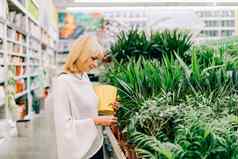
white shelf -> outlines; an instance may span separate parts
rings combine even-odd
[[[19,42],[11,39],[7,39],[7,41],[17,44],[18,44],[22,46],[26,47],[26,44],[24,43]]]
[[[21,3],[16,0],[8,0],[12,3],[25,14],[27,14],[27,11],[26,10]]]
[[[13,66],[25,66],[27,65],[23,63],[23,64],[18,63],[20,64],[15,63],[11,63],[8,65]]]
[[[41,59],[41,57],[39,56],[40,57],[31,55],[28,57],[35,59]]]
[[[32,34],[30,34],[30,38],[32,38],[37,41],[40,42],[42,41],[36,37]]]
[[[17,93],[15,97],[16,100],[18,98],[25,95],[26,93],[27,95],[27,90],[24,91],[20,93]]]
[[[29,75],[32,77],[36,76],[39,76],[39,73],[35,73],[33,74]]]
[[[15,94],[15,99],[24,96],[28,97],[31,91],[35,91],[41,88],[37,83],[30,84],[32,80],[37,80],[37,77],[41,76],[41,74],[38,70],[43,67],[42,63],[44,59],[42,55],[45,53],[49,53],[57,50],[57,47],[54,48],[53,42],[48,42],[48,35],[50,39],[55,39],[53,34],[51,34],[55,32],[52,30],[48,30],[47,28],[43,28],[39,22],[38,18],[34,18],[28,10],[17,0],[6,0],[9,7],[4,9],[14,12],[18,13],[22,13],[23,17],[21,18],[22,24],[21,25],[12,21],[8,18],[0,17],[0,23],[3,27],[3,36],[1,37],[5,43],[3,43],[3,50],[0,49],[0,54],[2,59],[0,65],[2,64],[4,71],[4,76],[10,69],[8,66],[16,67],[14,66],[21,66],[25,68],[27,72],[20,76],[15,76],[14,80],[25,80],[26,89],[24,91]],[[14,50],[10,49],[7,51],[8,45],[19,47],[20,51]],[[29,116],[32,108],[31,105],[28,105]],[[47,49],[42,51],[42,46],[43,42]],[[20,38],[14,38],[18,32],[20,34]],[[7,80],[7,78],[0,82],[4,84]],[[31,29],[28,24],[32,25],[32,31],[29,30]],[[2,104],[4,101],[0,101],[0,108]],[[33,0],[34,4],[38,0]],[[34,34],[35,29],[38,31]],[[0,137],[0,144],[1,142],[1,135]],[[38,3],[35,4],[39,7]],[[47,87],[49,84],[46,82],[43,83],[47,83]],[[13,36],[7,36],[8,34]],[[29,24],[32,22],[34,24]]]
[[[40,64],[29,64],[29,66],[40,66]]]
[[[22,57],[26,57],[26,55],[25,54],[13,53],[9,53],[10,55]]]
[[[7,21],[2,17],[0,17],[0,23],[6,23]]]
[[[31,21],[32,21],[39,26],[40,26],[39,23],[40,22],[37,22],[28,12],[27,14],[28,16]]]
[[[32,87],[31,90],[31,91],[39,88],[39,86],[34,86],[36,87]]]
[[[22,29],[21,28],[16,26],[17,25],[10,23],[12,22],[7,22],[7,26],[18,32],[23,33],[21,34],[27,35],[26,31]]]
[[[17,76],[16,75],[15,80],[23,79],[29,77],[27,75],[23,75],[21,76]]]

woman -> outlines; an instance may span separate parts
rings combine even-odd
[[[97,66],[97,60],[103,59],[103,50],[97,41],[93,36],[84,36],[73,43],[64,66],[64,73],[57,78],[53,86],[54,106],[54,111],[57,145],[58,155],[58,159],[102,159],[103,153],[102,154],[103,137],[101,133],[97,128],[98,125],[109,126],[116,123],[116,119],[112,117],[102,117],[97,115],[97,108],[98,102],[91,83],[88,78],[86,73]]]

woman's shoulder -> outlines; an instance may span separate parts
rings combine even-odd
[[[71,79],[71,78],[70,74],[64,73],[60,73],[60,74],[56,76],[55,81],[57,83],[65,83]]]

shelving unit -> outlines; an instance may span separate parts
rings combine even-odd
[[[47,30],[49,29],[43,27],[28,11],[26,7],[17,0],[0,0],[0,6],[5,9],[0,11],[0,84],[4,85],[6,94],[7,97],[8,93],[8,87],[15,88],[15,100],[16,100],[22,97],[26,98],[27,102],[26,108],[28,113],[26,117],[31,120],[32,118],[32,91],[42,92],[37,90],[41,89],[42,91],[45,86],[41,80],[47,77],[39,77],[42,76],[46,66],[54,65],[55,60],[49,58],[51,55],[56,53],[56,47],[55,47],[57,39],[51,36],[51,34]],[[0,119],[4,116],[9,119],[8,103],[4,103],[4,101],[0,101],[0,111],[1,113],[4,108],[5,112],[3,116],[0,112]],[[45,62],[43,57],[47,57],[51,61],[45,66]],[[8,83],[10,80],[16,82],[11,85]]]
[[[16,99],[23,96],[27,94],[29,92],[26,90],[20,93],[17,93],[15,97],[15,99]]]

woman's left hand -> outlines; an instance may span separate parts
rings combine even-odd
[[[119,102],[117,101],[113,102],[111,104],[114,111],[114,112],[118,112],[117,111],[119,107]]]

